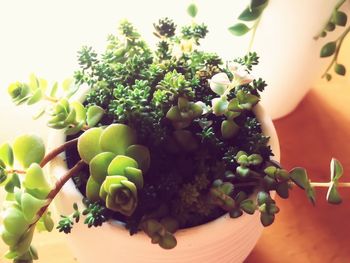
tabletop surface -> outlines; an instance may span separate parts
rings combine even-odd
[[[266,262],[273,263],[293,263],[297,262],[338,263],[350,262],[350,252],[349,248],[350,240],[350,189],[341,189],[344,201],[343,206],[333,206],[326,203],[325,199],[326,189],[317,189],[317,203],[314,208],[307,200],[303,191],[295,188],[292,192],[289,200],[276,199],[281,211],[277,216],[274,224],[264,230],[263,234],[257,245],[247,259],[246,263]],[[329,177],[329,161],[333,156],[342,161],[345,171],[344,180],[350,181],[350,146],[349,142],[350,134],[350,87],[342,85],[330,85],[324,86],[320,84],[308,94],[295,111],[286,117],[274,122],[279,136],[281,147],[282,164],[289,169],[295,166],[302,166],[307,168],[311,180],[327,181]],[[55,263],[71,263],[76,262],[66,243],[64,234],[54,233],[37,235],[34,242],[40,253],[40,259],[38,263],[44,262]],[[4,252],[6,248],[0,243],[0,252]]]

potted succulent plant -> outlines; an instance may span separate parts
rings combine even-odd
[[[60,90],[56,83],[48,90],[46,81],[31,75],[29,83],[15,82],[7,88],[15,104],[34,104],[43,101],[50,102],[36,117],[49,112],[48,126],[59,131],[52,134],[48,153],[41,138],[35,135],[24,135],[17,138],[12,145],[5,143],[0,146],[0,170],[1,190],[6,192],[6,201],[2,204],[3,216],[1,235],[9,250],[5,257],[16,262],[31,262],[39,257],[31,243],[36,229],[50,231],[55,228],[70,235],[78,260],[84,263],[101,261],[113,263],[117,251],[119,260],[126,262],[235,262],[242,262],[253,247],[263,227],[272,224],[279,209],[273,198],[275,194],[287,199],[293,184],[305,190],[310,202],[315,203],[314,187],[329,187],[327,201],[337,204],[342,201],[336,188],[350,184],[338,182],[342,172],[341,164],[334,158],[331,163],[331,181],[326,183],[310,182],[303,167],[285,171],[279,163],[279,145],[273,125],[259,104],[260,94],[267,84],[261,79],[254,79],[250,73],[259,60],[254,52],[226,64],[215,54],[199,50],[200,41],[207,33],[206,25],[194,22],[181,28],[180,33],[176,33],[176,25],[167,17],[154,24],[155,34],[160,40],[155,51],[151,50],[128,21],[121,22],[118,36],[110,35],[105,53],[100,58],[90,47],[84,47],[79,53],[80,70],[75,72],[74,81],[65,81]],[[55,227],[49,208],[55,199],[61,216]],[[198,8],[191,4],[187,11],[194,19]],[[84,85],[88,88],[82,99],[74,99]]]

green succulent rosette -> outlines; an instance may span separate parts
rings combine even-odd
[[[51,108],[50,113],[51,117],[48,123],[48,126],[55,129],[62,129],[70,125],[70,124],[74,124],[76,119],[76,112],[74,108],[70,106],[68,100],[64,98],[65,99],[62,99],[58,102]]]
[[[128,216],[132,215],[137,206],[137,190],[143,188],[143,174],[148,170],[150,163],[150,154],[148,149],[141,145],[136,144],[136,134],[134,130],[128,126],[123,124],[112,124],[105,129],[99,128],[94,128],[90,129],[81,136],[78,141],[78,151],[82,159],[89,164],[90,175],[86,187],[86,197],[92,201],[103,201],[108,209],[118,212]]]

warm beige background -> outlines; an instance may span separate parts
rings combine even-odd
[[[329,160],[333,155],[342,161],[346,172],[343,180],[350,181],[350,88],[348,75],[347,79],[338,77],[329,83],[320,80],[314,84],[314,88],[308,95],[293,114],[275,122],[281,143],[282,153],[282,163],[288,168],[298,165],[308,168],[310,177],[315,180],[328,180],[329,172]],[[350,243],[350,190],[346,189],[342,191],[344,198],[344,205],[336,207],[328,205],[324,200],[325,189],[318,191],[318,203],[315,209],[308,203],[302,192],[295,188],[289,200],[278,200],[281,210],[274,225],[266,229],[261,239],[247,261],[253,263],[257,262],[280,263],[310,262],[321,263],[335,262],[337,263],[350,262],[350,251],[348,247]],[[26,132],[34,132],[46,137],[47,131],[44,120],[34,122],[29,119],[34,111],[24,107],[16,108],[9,101],[5,91],[9,81],[20,79],[24,80],[31,71],[38,72],[43,76],[53,80],[62,79],[75,68],[75,52],[79,46],[71,46],[69,38],[57,40],[53,30],[60,30],[60,23],[64,23],[66,16],[71,17],[75,15],[68,10],[61,9],[52,2],[48,1],[52,6],[52,12],[58,11],[61,15],[36,12],[33,16],[31,23],[40,29],[45,22],[53,16],[61,19],[53,23],[54,27],[51,33],[47,32],[47,39],[62,42],[62,50],[50,50],[49,41],[42,43],[40,48],[31,46],[38,53],[28,54],[31,45],[41,45],[30,40],[42,34],[33,28],[27,28],[24,35],[19,36],[15,34],[16,30],[11,29],[5,25],[14,21],[0,21],[0,34],[4,33],[13,39],[2,39],[0,43],[0,57],[14,57],[13,63],[5,64],[0,60],[0,141],[11,140],[17,135]],[[48,263],[72,263],[74,260],[64,240],[64,235],[56,233],[37,235],[35,243],[42,258],[37,262]],[[31,1],[22,1],[15,0],[10,3],[14,19],[18,16],[26,14]],[[112,31],[113,27],[100,29],[100,36],[94,37],[87,31],[82,33],[80,43],[90,43],[94,45],[93,40],[103,39],[107,33]],[[344,44],[341,59],[347,62],[350,72],[350,38]],[[0,17],[4,17],[4,8],[5,1],[0,1]],[[0,253],[5,252],[5,247],[0,242]],[[67,68],[62,68],[61,61],[67,61]],[[91,29],[95,26],[94,19],[91,15]],[[104,21],[108,24],[114,25],[116,21]],[[61,66],[55,66],[54,60],[58,60]],[[27,25],[17,24],[18,30]],[[79,20],[74,30],[79,31]],[[22,56],[26,58],[25,62],[18,60]],[[33,60],[34,68],[27,62]],[[19,9],[19,3],[24,5]],[[29,49],[22,47],[29,45]],[[95,43],[99,47],[101,43]]]

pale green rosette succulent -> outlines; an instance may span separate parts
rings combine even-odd
[[[80,156],[85,162],[89,164],[90,176],[87,183],[86,190],[87,198],[93,201],[104,201],[107,208],[128,216],[132,215],[137,206],[137,190],[143,188],[143,173],[148,170],[150,163],[150,154],[148,149],[141,145],[136,144],[136,132],[128,126],[123,124],[112,124],[105,129],[99,128],[94,128],[90,129],[81,136],[78,141],[78,149]]]

